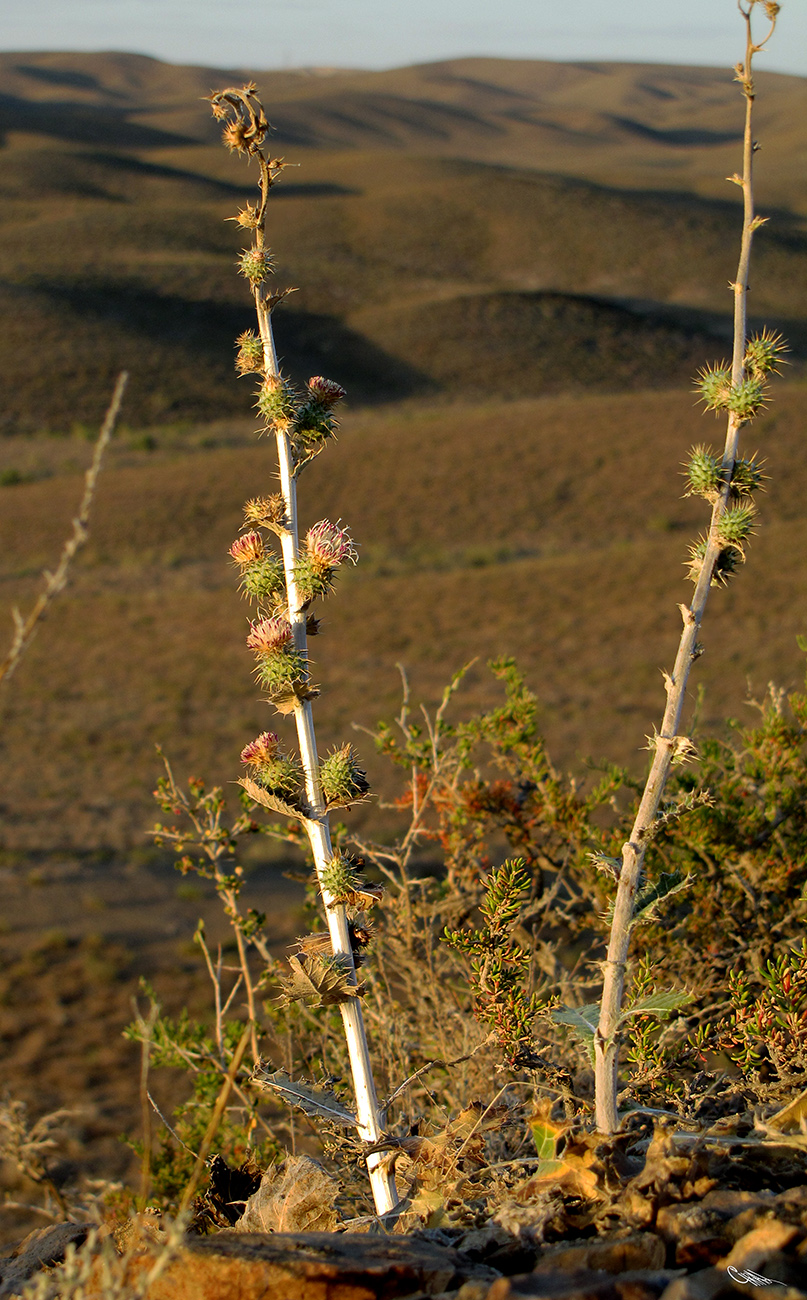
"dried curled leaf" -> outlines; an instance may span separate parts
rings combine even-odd
[[[238,783],[255,803],[281,814],[298,820],[302,817],[311,817],[311,812],[301,800],[299,806],[287,802],[277,795],[269,792],[248,777],[238,779]]]
[[[257,1190],[247,1201],[244,1213],[236,1225],[236,1231],[264,1233],[271,1232],[333,1232],[339,1220],[334,1206],[340,1185],[323,1167],[319,1162],[305,1155],[287,1157],[281,1164],[272,1168],[265,1173]]]
[[[300,679],[287,689],[271,696],[270,702],[281,715],[288,715],[294,711],[298,703],[317,698],[320,693],[320,688]]]
[[[316,1089],[292,1080],[284,1071],[269,1072],[261,1061],[256,1065],[250,1081],[259,1087],[273,1089],[287,1104],[300,1108],[306,1115],[319,1117],[346,1127],[354,1127],[357,1122],[356,1116],[344,1107],[335,1094],[323,1089]]]
[[[282,1001],[287,1004],[300,1000],[316,1007],[335,1005],[364,994],[367,986],[351,983],[352,971],[340,962],[338,956],[327,959],[314,953],[295,955],[288,958],[291,974],[280,976],[283,988]]]

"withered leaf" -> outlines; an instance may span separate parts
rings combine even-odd
[[[367,986],[351,984],[349,972],[334,958],[327,960],[315,953],[309,954],[304,953],[287,958],[292,973],[287,976],[281,975],[284,1003],[303,1001],[312,1006],[319,1007],[338,1004],[357,996],[362,996]]]
[[[250,1081],[262,1088],[269,1088],[276,1092],[287,1104],[297,1106],[310,1116],[317,1116],[347,1127],[353,1127],[357,1123],[356,1116],[344,1107],[334,1093],[324,1089],[317,1089],[291,1079],[289,1075],[282,1071],[268,1071],[262,1061],[256,1065]]]
[[[376,905],[383,898],[384,890],[383,885],[362,883],[360,888],[344,891],[331,899],[329,906],[343,905],[353,908],[362,909]]]
[[[301,806],[297,807],[285,801],[278,796],[267,791],[248,777],[243,777],[238,779],[238,784],[242,787],[253,801],[271,810],[298,820],[304,817],[310,817],[310,810],[301,802]]]
[[[285,691],[272,695],[269,701],[282,716],[293,712],[298,702],[312,700],[318,697],[320,693],[320,688],[304,681],[300,681],[295,683]]]
[[[244,1214],[236,1225],[236,1230],[242,1232],[332,1232],[336,1228],[338,1220],[334,1204],[339,1191],[339,1184],[317,1161],[305,1155],[287,1157],[283,1163],[267,1171],[257,1191],[247,1200]]]

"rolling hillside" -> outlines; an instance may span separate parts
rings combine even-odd
[[[389,72],[260,75],[279,146],[296,165],[272,197],[272,240],[285,282],[300,286],[276,318],[280,350],[293,377],[326,372],[350,390],[341,443],[307,473],[301,496],[310,519],[340,513],[362,544],[362,561],[328,609],[315,663],[325,691],[318,716],[326,743],[396,707],[398,658],[412,669],[415,692],[433,700],[456,667],[475,656],[516,653],[542,697],[547,735],[559,762],[581,769],[585,754],[643,764],[639,746],[659,712],[661,668],[673,653],[685,545],[698,524],[697,506],[679,500],[679,465],[689,446],[714,432],[694,408],[689,379],[699,363],[725,354],[739,219],[733,192],[720,178],[735,167],[741,105],[728,71],[469,60]],[[5,607],[32,599],[41,567],[54,561],[78,498],[87,442],[121,364],[133,371],[122,430],[101,484],[90,547],[4,701],[3,839],[10,852],[133,845],[149,821],[157,741],[173,754],[180,769],[231,782],[246,735],[271,723],[253,685],[243,639],[245,615],[226,556],[244,497],[271,486],[271,456],[253,439],[250,384],[232,373],[232,338],[251,323],[248,295],[233,266],[242,240],[225,218],[252,193],[244,167],[223,152],[200,95],[243,72],[174,67],[128,54],[0,56],[0,369],[2,434],[0,441],[0,592]],[[708,684],[706,723],[742,710],[746,674],[793,684],[801,673],[794,639],[804,628],[804,361],[807,356],[807,246],[802,159],[807,142],[804,81],[761,73],[759,201],[776,218],[758,234],[752,300],[755,318],[786,329],[793,365],[758,433],[772,478],[748,572],[714,602],[700,679]],[[467,707],[494,699],[483,666],[469,674]]]
[[[466,394],[471,383],[505,398],[590,388],[607,391],[687,382],[694,367],[724,348],[739,214],[733,191],[721,178],[736,165],[741,104],[727,71],[467,60],[381,74],[259,74],[281,151],[295,164],[272,200],[272,239],[284,282],[299,287],[278,315],[278,336],[288,370],[297,377],[326,369],[347,386],[354,402]],[[0,384],[4,395],[0,432],[63,430],[99,416],[113,374],[124,363],[134,372],[126,412],[133,426],[249,414],[249,385],[231,381],[232,339],[250,321],[249,297],[233,271],[240,235],[225,220],[251,191],[246,171],[218,145],[218,132],[199,97],[214,83],[244,77],[229,70],[179,68],[131,55],[0,56],[0,201]],[[796,362],[807,356],[807,242],[801,159],[807,147],[804,81],[761,73],[759,195],[762,210],[779,209],[759,235],[752,311],[789,334]]]

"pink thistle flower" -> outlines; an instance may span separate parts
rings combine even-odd
[[[355,565],[358,556],[351,538],[347,530],[327,520],[322,520],[310,528],[306,535],[306,547],[312,563],[319,567],[335,568],[349,558]]]
[[[324,408],[329,409],[345,396],[345,390],[336,382],[319,376],[310,378],[307,385],[311,398]]]
[[[277,756],[278,738],[276,734],[268,731],[262,733],[255,739],[247,744],[241,752],[241,760],[246,766],[259,767],[274,760]]]
[[[263,540],[257,532],[251,531],[242,535],[234,541],[229,549],[229,553],[233,559],[239,566],[243,567],[263,558],[265,552]]]
[[[292,641],[292,630],[288,621],[281,617],[269,617],[251,625],[251,630],[247,638],[248,647],[262,654],[270,654],[284,649]]]

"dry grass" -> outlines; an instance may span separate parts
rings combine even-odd
[[[350,416],[329,461],[307,470],[307,523],[323,516],[335,500],[361,545],[362,560],[329,604],[321,637],[311,645],[324,696],[319,711],[326,746],[355,721],[368,725],[397,706],[397,658],[408,664],[417,693],[434,699],[459,663],[501,652],[517,655],[541,698],[549,747],[561,764],[579,768],[584,754],[643,765],[639,747],[663,699],[659,669],[668,664],[677,630],[686,544],[699,521],[697,504],[679,498],[679,464],[691,442],[708,437],[713,428],[684,393],[539,399],[478,407],[411,405]],[[272,721],[251,680],[249,655],[243,643],[247,612],[225,551],[238,526],[243,495],[271,486],[271,454],[261,443],[206,447],[202,430],[167,438],[151,452],[119,446],[100,486],[93,534],[69,595],[38,634],[5,707],[3,794],[6,845],[46,848],[137,843],[151,818],[149,794],[156,772],[153,744],[166,745],[178,767],[224,783],[235,779],[243,739]],[[806,389],[792,384],[779,386],[774,413],[760,421],[756,442],[768,459],[770,490],[762,500],[761,531],[742,581],[714,597],[697,678],[707,686],[704,722],[718,727],[727,713],[743,715],[747,675],[761,693],[769,677],[793,686],[802,673],[794,639],[803,629],[804,485],[799,467]],[[3,595],[8,606],[31,591],[75,508],[77,476],[58,474],[2,489]],[[467,683],[468,708],[494,698],[485,670],[478,666]],[[35,443],[15,442],[33,474]],[[574,605],[561,598],[571,575]],[[52,462],[54,442],[41,445]]]

